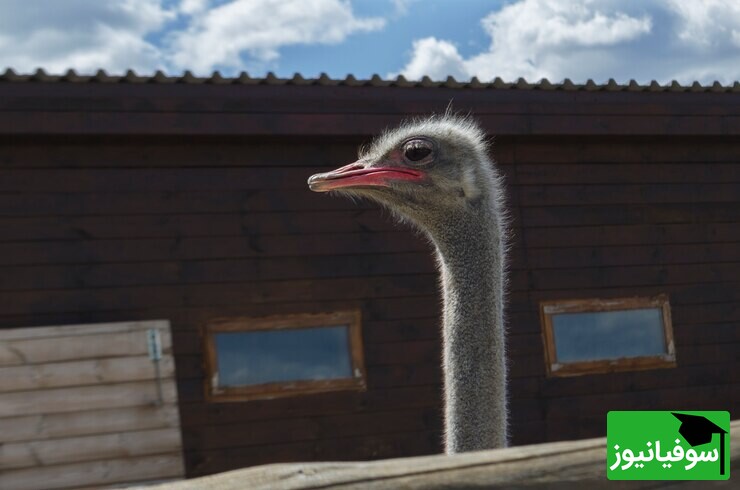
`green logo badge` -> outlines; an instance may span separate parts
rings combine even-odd
[[[728,480],[730,475],[730,443],[729,436],[730,416],[728,411],[672,412],[668,411],[612,411],[607,414],[607,476],[609,480]]]

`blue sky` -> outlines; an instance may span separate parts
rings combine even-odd
[[[566,77],[581,83],[587,79],[648,82],[652,80],[711,83],[716,80],[729,85],[740,78],[740,1],[733,0],[355,0],[1,0],[0,5],[0,67],[28,73],[39,67],[56,74],[71,68],[86,74],[101,68],[113,74],[132,69],[144,75],[159,70],[176,75],[187,69],[204,76],[217,69],[229,77],[245,70],[253,76],[263,76],[269,71],[285,77],[297,72],[312,78],[323,72],[339,79],[350,73],[361,79],[376,74],[386,78],[402,74],[410,79],[455,77],[461,81],[476,76],[485,82],[498,76],[510,82],[522,76],[531,82],[546,78],[557,83]]]

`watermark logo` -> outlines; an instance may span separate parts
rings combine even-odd
[[[727,480],[730,476],[730,442],[729,438],[730,414],[725,411],[674,412],[668,411],[612,411],[607,414],[607,477],[611,480]]]

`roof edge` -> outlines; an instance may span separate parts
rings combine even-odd
[[[138,75],[132,69],[121,75],[110,75],[101,69],[92,75],[79,75],[73,68],[62,74],[48,74],[44,69],[38,69],[32,74],[18,74],[12,68],[7,68],[0,76],[0,82],[11,83],[64,83],[149,84],[200,84],[263,85],[306,85],[329,86],[406,87],[444,88],[457,89],[480,89],[590,91],[669,92],[740,92],[740,82],[736,81],[731,85],[723,85],[717,81],[707,86],[695,81],[690,85],[682,85],[675,81],[661,86],[656,80],[642,86],[632,79],[626,84],[619,84],[613,78],[603,84],[597,84],[591,78],[582,84],[576,84],[567,78],[558,83],[553,83],[544,78],[534,84],[521,77],[515,82],[504,82],[499,76],[489,82],[481,82],[476,76],[467,81],[458,81],[451,76],[441,81],[433,81],[428,75],[417,81],[407,80],[403,75],[387,80],[376,74],[369,79],[357,79],[352,74],[342,79],[332,79],[325,72],[316,78],[305,78],[297,72],[292,78],[280,78],[270,71],[266,76],[254,78],[243,72],[234,77],[224,77],[217,71],[208,77],[198,77],[188,70],[178,76],[167,75],[160,70],[151,75]]]

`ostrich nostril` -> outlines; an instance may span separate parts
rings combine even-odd
[[[336,174],[343,173],[350,171],[364,169],[365,165],[361,163],[357,162],[338,168],[330,173]]]

